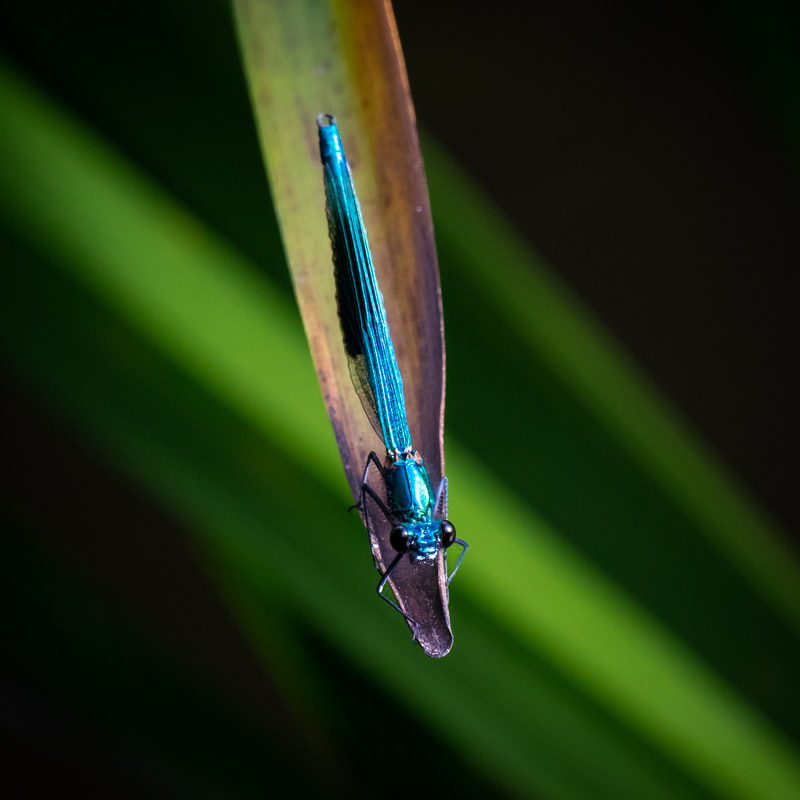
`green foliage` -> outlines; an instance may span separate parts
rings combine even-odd
[[[406,779],[467,796],[502,793],[553,798],[788,798],[798,796],[798,575],[770,527],[664,407],[621,353],[430,142],[425,148],[442,273],[448,348],[447,445],[452,514],[472,548],[450,593],[456,648],[441,664],[428,661],[412,644],[401,621],[373,597],[374,576],[361,523],[345,513],[350,497],[287,280],[228,18],[211,2],[184,28],[179,5],[163,17],[147,6],[113,44],[62,20],[69,35],[30,37],[11,51],[0,72],[0,212],[4,273],[0,333],[15,398],[36,397],[31,414],[73,437],[59,450],[79,458],[60,475],[44,465],[60,446],[31,454],[26,436],[15,438],[17,472],[3,505],[5,642],[15,674],[113,743],[117,756],[164,787],[199,795],[325,792],[357,796]],[[171,615],[169,586],[187,586],[185,575],[195,575],[215,598],[199,609]],[[158,566],[177,540],[185,548],[159,582]],[[135,551],[142,569],[131,580],[119,555]],[[126,487],[126,497],[104,506],[103,487]],[[144,59],[139,35],[158,19]],[[136,524],[140,507],[154,507],[151,526]],[[183,627],[194,624],[209,642],[204,650]],[[101,546],[86,537],[90,520],[103,533]],[[93,565],[80,561],[86,551],[102,554]]]

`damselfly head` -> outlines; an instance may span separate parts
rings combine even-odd
[[[456,527],[448,520],[441,520],[441,543],[444,548],[448,548],[453,545],[456,539]]]
[[[402,525],[395,525],[390,532],[390,543],[394,550],[399,553],[403,553],[407,551],[409,547],[409,533],[407,528]]]
[[[390,533],[390,544],[397,553],[408,553],[413,562],[433,562],[436,558],[440,549],[448,549],[456,540],[456,530],[454,525],[447,520],[437,520],[426,522],[410,522],[406,524],[398,524],[393,527]]]

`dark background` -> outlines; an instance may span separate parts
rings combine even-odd
[[[762,505],[795,537],[800,529],[795,495],[797,406],[793,275],[800,261],[798,182],[800,159],[797,12],[775,3],[593,3],[570,1],[506,6],[468,4],[457,8],[422,2],[397,2],[395,11],[419,122],[447,147],[531,244],[624,345],[652,381]]]
[[[798,261],[798,61],[794,21],[782,7],[768,3],[672,3],[665,5],[568,3],[520,5],[514,13],[499,5],[440,4],[398,1],[395,10],[419,121],[461,163],[536,250],[629,351],[643,371],[766,510],[796,536],[794,339],[792,273]],[[11,464],[20,475],[13,502],[35,510],[35,528],[55,530],[63,518],[81,535],[81,567],[105,543],[107,519],[116,514],[131,584],[106,579],[143,606],[148,598],[136,556],[158,549],[164,556],[164,577],[148,575],[150,583],[168,585],[184,566],[175,607],[153,604],[165,630],[181,629],[182,646],[254,705],[259,718],[282,719],[284,713],[243,642],[229,640],[228,622],[204,580],[185,570],[186,555],[167,541],[148,541],[148,530],[163,538],[165,513],[131,490],[66,424],[28,394],[13,372],[3,398],[14,406],[5,416],[24,459]],[[125,47],[150,68],[155,54],[140,37],[143,28],[164,39],[182,35],[180,14],[206,13],[208,6],[185,0],[164,4],[165,19],[147,5],[79,0],[69,5],[48,2],[7,9],[0,31],[0,46],[27,74],[148,167],[172,190],[171,153],[150,152],[103,113],[103,95],[119,91],[156,126],[180,118],[184,96],[140,81],[121,86],[103,72],[105,53]],[[60,784],[105,792],[104,773],[111,773],[113,787],[128,786],[131,796],[158,796],[158,789],[113,760],[102,761],[103,736],[62,711],[61,699],[42,692],[37,676],[19,675],[1,653],[5,758],[52,789]],[[208,48],[209,73],[223,66],[228,76],[241,68],[223,3],[219,4],[218,38],[198,43]],[[70,480],[89,487],[104,500],[78,514],[69,499],[79,496]],[[234,114],[213,124],[242,126],[242,141],[252,136],[252,164],[259,164],[250,120]],[[182,186],[181,200],[196,208],[228,198],[195,197]],[[187,140],[181,148],[187,159],[210,159]],[[134,677],[142,670],[132,653],[118,655]],[[229,223],[262,235],[257,220],[241,218]],[[79,47],[64,33],[77,24],[83,32]],[[185,627],[191,619],[202,619],[202,630]],[[110,657],[102,641],[96,657]]]
[[[769,513],[795,536],[800,529],[794,490],[797,393],[792,379],[795,331],[791,285],[800,252],[797,229],[800,207],[800,69],[798,12],[776,2],[686,2],[659,4],[565,2],[489,8],[482,4],[433,4],[420,1],[398,2],[395,11],[419,122],[452,153],[535,249],[628,350],[649,377]],[[178,0],[164,7],[163,19],[147,7],[82,0],[67,6],[43,3],[6,12],[0,44],[30,74],[58,90],[98,124],[103,93],[123,91],[141,105],[143,87],[117,85],[99,70],[106,48],[131,47],[135,58],[147,58],[147,41],[136,42],[127,31],[148,27],[155,38],[181,35],[181,14],[219,17],[218,39],[195,42],[208,52],[209,70],[224,69],[226,77],[239,67],[225,2],[217,6]],[[179,113],[182,98],[149,88],[154,126]],[[77,22],[97,49],[71,48],[59,33]],[[169,181],[171,154],[143,153]],[[196,41],[198,27],[187,24],[186,37]],[[104,122],[123,138],[118,119]],[[70,83],[83,74],[83,84],[77,90]],[[230,220],[243,228],[251,221]]]

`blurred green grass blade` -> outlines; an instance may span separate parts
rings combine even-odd
[[[239,414],[220,404],[211,387],[202,388],[138,329],[127,326],[113,307],[106,308],[70,277],[68,270],[54,267],[10,243],[4,225],[0,223],[0,238],[9,271],[0,305],[0,348],[46,399],[70,419],[151,493],[189,527],[199,551],[203,546],[202,532],[219,520],[221,497],[251,491],[267,506],[254,527],[235,510],[219,522],[216,531],[231,550],[241,545],[236,533],[260,532],[261,539],[284,537],[291,528],[291,506],[287,517],[277,510],[304,493],[306,480],[296,480],[279,445]],[[267,731],[300,750],[305,764],[317,759],[322,770],[328,766],[316,744],[320,722],[318,682],[299,678],[308,674],[308,665],[287,631],[294,617],[281,611],[280,579],[261,573],[259,631],[272,645],[259,651],[267,693],[272,682],[280,687],[283,703],[295,714],[289,726],[282,712],[268,718]],[[169,519],[163,531],[136,531],[136,524],[119,526],[114,512],[106,520],[109,543],[103,550],[111,561],[98,583],[103,586],[125,567],[113,561],[121,546],[112,542],[135,531],[145,567],[140,578],[147,586],[152,581],[147,567],[152,561],[157,575],[163,558],[162,543],[175,536],[175,526]],[[92,505],[106,484],[81,473],[58,479],[57,498],[70,486],[78,516],[70,515],[70,502],[63,510],[63,525],[51,536],[64,542],[59,550],[81,549],[77,562],[83,564],[81,508]],[[91,706],[91,677],[96,667],[87,650],[86,678],[64,674],[59,659],[42,661],[23,647],[19,657],[36,672],[44,674],[57,686]],[[134,723],[110,701],[109,715],[102,718],[115,729]],[[42,502],[52,502],[43,476],[59,472],[49,463],[28,481],[42,481]],[[158,622],[155,639],[182,640],[183,635]],[[128,647],[127,621],[110,641],[114,647]],[[141,623],[142,612],[135,593],[125,610]],[[186,753],[201,759],[194,767],[204,774],[206,766],[188,738]],[[157,693],[141,709],[158,718]],[[196,696],[198,718],[205,716],[205,706],[217,701]],[[218,554],[207,564],[212,581],[220,567]],[[328,503],[337,510],[346,504],[344,483],[339,498]],[[99,696],[113,677],[106,676],[96,684]],[[187,675],[193,675],[194,661],[180,662]],[[165,702],[165,712],[192,715]],[[119,605],[118,593],[102,601],[112,607]],[[263,697],[259,694],[252,711],[261,725],[258,713]],[[199,681],[207,681],[206,664],[199,665]],[[315,498],[325,497],[325,487],[317,484]],[[226,654],[230,668],[235,669],[236,654]],[[13,503],[24,516],[26,508],[15,496]],[[185,583],[183,575],[176,575],[175,591]],[[35,628],[30,637],[46,636],[45,629]],[[206,628],[200,607],[196,625]],[[42,652],[52,647],[46,641],[37,645]],[[213,623],[208,635],[220,639]],[[26,453],[24,464],[36,460]],[[15,470],[26,468],[15,459]],[[218,761],[228,758],[222,748]],[[211,761],[211,772],[221,766]],[[123,503],[118,513],[130,510]],[[158,740],[148,744],[158,750]],[[144,241],[145,251],[154,242]]]
[[[275,660],[276,637],[268,622],[279,608],[285,614],[300,615],[351,654],[379,681],[396,692],[398,670],[421,688],[410,707],[423,720],[438,708],[437,726],[448,741],[459,742],[499,781],[522,788],[532,782],[554,787],[554,797],[581,797],[598,775],[607,776],[608,792],[596,792],[596,797],[659,797],[677,778],[603,720],[585,720],[584,700],[550,689],[539,699],[530,657],[523,658],[503,644],[492,624],[470,624],[464,659],[456,662],[455,671],[430,671],[386,619],[380,604],[364,603],[370,583],[355,522],[342,513],[344,502],[329,497],[313,476],[295,476],[292,469],[254,441],[254,432],[228,419],[230,413],[214,412],[171,367],[100,314],[56,273],[41,269],[17,276],[3,314],[6,342],[19,338],[16,353],[46,391],[72,410],[151,490],[172,504],[208,550],[208,562],[221,585],[226,587],[253,640]],[[553,706],[541,721],[541,742],[532,741],[528,730],[546,698]],[[43,327],[13,308],[29,308],[32,295],[48,324]],[[481,723],[482,737],[476,740],[462,724],[500,707]],[[491,654],[493,681],[484,686],[486,647]],[[465,687],[477,680],[475,698],[464,697]],[[573,759],[592,766],[587,774],[575,769]],[[573,751],[578,740],[595,755]],[[329,534],[323,538],[303,534],[321,529]],[[403,684],[399,689],[403,704],[410,702]],[[199,419],[209,424],[206,434],[197,428]]]
[[[464,653],[450,668],[433,671],[388,623],[381,604],[364,602],[371,584],[356,521],[344,515],[342,498],[331,497],[322,484],[273,452],[251,427],[235,420],[197,387],[192,397],[192,383],[139,337],[95,308],[95,303],[56,272],[43,268],[17,275],[2,316],[5,342],[15,342],[16,356],[46,392],[59,400],[133,472],[137,479],[174,508],[206,553],[211,573],[230,598],[243,627],[268,662],[274,662],[280,641],[270,623],[276,612],[289,619],[299,617],[348,654],[421,720],[429,720],[449,743],[499,782],[522,792],[533,786],[548,787],[548,797],[616,797],[705,797],[661,759],[552,676],[547,668],[513,645],[495,619],[465,620]],[[39,325],[18,309],[29,308],[34,298],[47,324]],[[294,690],[315,696],[315,687],[304,684]],[[391,710],[381,706],[372,713],[392,717]],[[357,693],[371,695],[362,682]],[[409,694],[407,683],[419,688]],[[322,529],[327,536],[309,535]],[[473,736],[476,723],[482,736]]]
[[[263,605],[292,608],[348,652],[390,690],[405,692],[393,679],[398,670],[425,690],[415,697],[415,712],[425,719],[433,702],[470,713],[471,702],[464,704],[458,682],[445,671],[430,674],[403,636],[392,629],[380,604],[366,602],[372,579],[364,580],[362,538],[343,511],[345,498],[329,499],[324,484],[313,472],[294,477],[290,460],[256,456],[259,448],[183,391],[135,347],[63,283],[68,279],[84,284],[98,297],[109,303],[68,250],[41,241],[36,218],[42,207],[30,202],[28,186],[11,218],[23,223],[20,229],[34,247],[44,250],[63,273],[19,270],[3,316],[5,343],[48,394],[64,405],[154,492],[172,504],[209,549],[209,563],[234,571],[231,589],[244,606],[244,623],[259,626],[252,640],[274,645],[264,627]],[[77,148],[51,150],[54,161],[69,165],[70,186],[80,189],[87,178],[102,185],[101,202],[112,207],[128,194],[127,171],[105,149],[49,110],[16,83],[17,104],[11,107],[26,136],[2,139],[8,154],[16,144],[21,152],[42,137],[63,143],[78,140]],[[577,770],[554,765],[550,758],[531,766],[528,756],[537,749],[524,737],[528,724],[524,703],[516,703],[501,724],[485,721],[483,729],[494,745],[487,747],[473,739],[469,746],[481,765],[503,783],[523,787],[534,778],[562,788],[558,796],[581,796],[581,790],[562,787],[584,782]],[[162,234],[158,227],[165,200],[152,190],[142,209],[127,203],[112,225],[135,228],[141,258],[161,261]],[[632,797],[674,780],[668,766],[661,773],[635,768],[625,744],[611,744],[611,753],[595,765],[604,774],[615,757],[622,763],[613,773],[632,788],[621,793]],[[555,738],[561,754],[568,754],[575,739],[615,743],[617,736],[603,723],[587,723],[578,709],[568,726],[560,718]],[[126,315],[136,332],[169,358],[175,358],[169,336],[165,343],[152,337],[148,314]],[[47,224],[72,226],[62,217],[94,218],[80,191]],[[161,264],[168,270],[196,251],[176,227],[165,251],[178,259]],[[49,170],[32,173],[43,196],[51,195],[62,173],[54,162]],[[272,335],[267,325],[261,333],[276,345],[281,338],[303,340],[299,330],[289,323]],[[183,364],[216,396],[218,389],[206,370],[192,370],[192,359]],[[475,713],[494,704],[494,683],[485,686]],[[235,318],[241,309],[222,305],[203,324],[213,327],[220,313]],[[82,249],[94,235],[94,224],[74,227]],[[115,251],[100,265],[113,276],[118,264]],[[449,730],[460,717],[451,712],[441,722]],[[8,210],[15,201],[13,192],[4,192],[3,207]],[[498,688],[507,686],[502,667],[496,671]],[[194,413],[209,424],[206,433],[198,428]],[[516,675],[529,672],[516,655]],[[226,274],[227,258],[216,263],[221,276]],[[299,451],[294,453],[306,468],[310,461]],[[52,233],[58,243],[63,237],[56,228]],[[620,796],[618,782],[609,797]],[[35,307],[40,318],[25,313]],[[565,782],[563,771],[576,775]],[[182,277],[191,284],[191,272]]]
[[[563,322],[555,312],[540,308],[552,300],[563,317],[569,307],[567,294],[561,289],[553,300],[548,280],[527,276],[524,267],[543,272],[515,237],[453,169],[429,155],[428,162],[446,302],[448,334],[459,346],[449,348],[450,396],[459,400],[450,404],[447,429],[480,456],[482,468],[499,480],[563,538],[614,582],[728,684],[796,741],[798,639],[793,619],[756,585],[705,531],[705,520],[682,509],[670,484],[659,477],[598,410],[591,391],[578,392],[560,373],[583,368],[580,352],[564,352],[564,361],[540,355],[536,334],[539,312]],[[487,491],[484,505],[493,511],[493,518],[465,516],[461,531],[469,539],[476,539],[489,558],[498,558],[504,547],[494,548],[494,537],[504,527],[504,506]],[[521,560],[508,560],[506,581],[522,584],[535,596],[536,587]],[[513,315],[498,300],[498,274],[509,278],[514,290]],[[497,401],[497,387],[502,387],[501,416],[497,420],[485,414]],[[592,327],[579,306],[573,306],[574,326]],[[455,510],[461,504],[460,482],[451,482],[451,501]],[[475,308],[486,324],[474,326]],[[479,237],[472,235],[482,220],[485,224]],[[624,376],[635,387],[635,371]],[[476,252],[486,260],[472,263]],[[642,391],[633,398],[642,403]]]
[[[286,452],[315,452],[334,439],[317,410],[321,408],[296,313],[283,295],[271,289],[248,264],[173,203],[164,198],[120,159],[30,96],[5,69],[0,74],[0,94],[4,108],[0,144],[15,157],[4,164],[2,176],[5,211],[44,251],[62,261],[70,270],[173,357],[218,391],[224,400],[281,442]],[[311,459],[308,467],[333,483],[337,479],[318,459]],[[295,336],[283,336],[287,328],[296,330]],[[236,309],[225,315],[221,309]]]
[[[534,625],[536,639],[558,659],[567,658],[577,680],[591,682],[624,716],[636,716],[642,733],[656,737],[679,758],[686,758],[721,790],[756,797],[764,790],[764,776],[771,773],[777,782],[770,790],[791,796],[798,777],[797,754],[754,716],[748,722],[742,700],[679,643],[650,619],[639,632],[640,613],[628,598],[617,596],[621,606],[605,605],[608,593],[589,576],[570,572],[581,563],[571,555],[559,564],[553,551],[538,551],[540,522],[515,520],[513,495],[506,495],[489,474],[463,476],[462,469],[476,466],[462,456],[451,460],[452,500],[476,531],[483,531],[493,555],[458,578],[490,605],[502,595],[508,625]],[[518,237],[432,143],[426,142],[433,205],[440,242],[444,240],[448,258],[442,257],[446,299],[448,261],[457,263],[460,280],[469,274],[487,316],[503,319],[512,333],[504,340],[528,351],[527,359],[516,352],[517,361],[544,361],[634,457],[635,465],[646,470],[701,533],[711,537],[718,547],[796,629],[798,586],[796,565],[781,548],[778,533],[730,482],[720,466],[694,443],[605,334],[577,309],[574,300],[528,253]],[[524,448],[503,459],[504,476],[521,475],[523,487],[532,454]],[[464,486],[483,486],[490,503],[476,503],[474,493],[459,491]],[[581,502],[586,490],[578,478],[571,487],[570,504]],[[516,427],[513,433],[534,448],[549,446]],[[650,536],[645,495],[641,531]],[[705,594],[714,595],[714,574],[709,572]],[[618,468],[592,454],[601,470]],[[676,574],[672,590],[677,596],[684,587]],[[483,594],[493,582],[498,589],[492,598]],[[603,606],[603,622],[589,618]],[[547,627],[561,641],[548,644]],[[503,404],[514,387],[504,384]],[[525,558],[526,548],[537,548],[534,558]],[[629,494],[625,501],[633,505],[638,498]],[[450,320],[465,316],[456,309]],[[502,385],[486,375],[489,385]],[[527,479],[531,496],[537,491]],[[496,570],[493,579],[483,569]],[[510,419],[525,418],[511,412]]]
[[[679,642],[582,560],[512,495],[455,446],[458,456],[451,471],[463,487],[484,487],[481,495],[465,492],[458,504],[476,526],[493,527],[493,558],[482,558],[463,579],[474,598],[517,636],[542,649],[590,693],[603,698],[646,737],[650,737],[725,797],[792,797],[800,781],[800,763],[796,751]],[[503,508],[503,524],[498,527],[493,509]],[[479,497],[491,496],[495,502],[490,510]],[[510,580],[510,564],[516,573]]]
[[[254,457],[243,433],[230,439],[229,448],[202,455],[201,427],[189,423],[190,397],[158,398],[143,416],[122,384],[105,404],[102,389],[113,368],[123,374],[136,370],[113,349],[114,338],[88,326],[84,340],[58,342],[58,323],[69,321],[55,293],[41,310],[50,324],[48,349],[36,341],[37,319],[26,315],[48,274],[16,276],[29,283],[25,300],[4,311],[5,343],[52,394],[71,408],[147,485],[174,504],[208,548],[240,581],[221,579],[247,608],[245,627],[258,625],[258,603],[283,602],[439,730],[486,771],[520,791],[545,791],[551,797],[793,797],[798,783],[796,755],[745,700],[729,690],[646,614],[556,539],[522,501],[462,450],[450,467],[460,506],[482,536],[470,569],[459,575],[467,609],[462,656],[434,670],[396,636],[378,603],[369,604],[360,535],[345,515],[332,441],[310,370],[303,370],[305,351],[298,322],[240,260],[98,142],[62,118],[6,71],[0,70],[0,141],[6,154],[0,176],[0,207],[22,237],[57,265],[65,279],[85,286],[212,397],[248,423],[259,439],[274,443],[284,462]],[[543,713],[534,666],[537,660],[565,671],[564,691],[575,714]],[[274,363],[286,369],[287,381],[270,382]],[[597,742],[593,761],[575,742]],[[138,387],[143,398],[157,391],[157,383]],[[86,375],[86,355],[97,369]],[[73,325],[92,320],[78,313]]]
[[[505,319],[532,358],[543,360],[631,453],[644,470],[663,487],[696,524],[799,632],[800,628],[800,568],[782,544],[782,535],[713,454],[700,446],[684,420],[679,419],[615,342],[578,307],[576,299],[530,254],[526,245],[479,192],[431,141],[425,141],[430,164],[432,192],[440,233],[448,237],[448,244],[460,266],[478,284],[485,303]],[[449,236],[449,229],[458,227],[458,236]]]

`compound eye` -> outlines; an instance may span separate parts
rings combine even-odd
[[[403,525],[398,525],[393,527],[390,533],[390,542],[393,548],[399,553],[405,553],[408,549],[408,531]]]
[[[448,520],[443,520],[441,526],[441,533],[442,545],[447,548],[454,544],[456,537],[456,530],[454,525]]]

